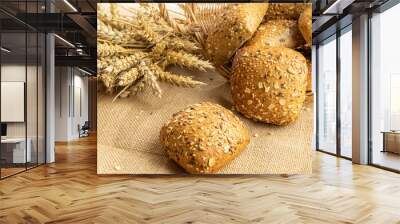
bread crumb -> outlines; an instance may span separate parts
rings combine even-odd
[[[252,136],[256,137],[260,136],[256,133]]]

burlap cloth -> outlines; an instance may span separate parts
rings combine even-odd
[[[152,95],[148,91],[137,96],[125,99],[119,99],[112,104],[112,97],[99,94],[98,99],[98,135],[97,158],[97,174],[172,174],[185,172],[172,161],[168,159],[159,141],[159,132],[161,127],[172,114],[191,104],[206,101],[215,102],[229,109],[232,109],[232,101],[228,82],[213,71],[205,72],[191,73],[195,78],[208,84],[199,88],[191,89],[182,88],[161,84],[163,95],[161,99]],[[311,146],[313,127],[312,97],[308,97],[299,119],[294,123],[284,127],[280,127],[251,121],[235,112],[249,127],[251,135],[251,140],[245,151],[221,170],[219,174],[306,174],[311,173],[312,165],[312,153]],[[185,74],[178,69],[173,69],[179,73]]]

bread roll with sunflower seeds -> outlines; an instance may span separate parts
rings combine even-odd
[[[299,29],[303,36],[306,41],[307,44],[310,45],[312,44],[312,10],[311,6],[306,8],[305,9],[300,16],[298,21]]]
[[[194,104],[179,112],[175,113],[161,129],[160,136],[161,144],[164,146],[169,158],[173,160],[189,173],[194,174],[204,173],[203,174],[216,172],[240,154],[249,143],[249,132],[246,126],[229,110],[217,104],[206,102]]]
[[[309,3],[271,3],[270,2],[269,7],[264,19],[265,21],[272,20],[281,19],[294,20],[298,20],[299,17],[306,7],[307,7],[312,5]]]
[[[280,47],[252,47],[241,48],[235,56],[233,64],[233,73],[231,79],[231,90],[234,103],[237,110],[247,117],[255,120],[277,125],[286,125],[296,120],[301,112],[305,98],[307,71],[307,65],[305,57],[300,53],[292,49]]]
[[[301,33],[298,28],[298,24],[297,20],[270,20],[263,24],[260,25],[257,31],[254,35],[246,44],[246,46],[250,46],[256,44],[262,44],[262,46],[273,47],[285,47],[293,49],[304,44],[305,42]]]
[[[205,47],[209,60],[213,62],[217,66],[221,65],[228,61],[234,54],[247,40],[251,38],[261,22],[268,8],[268,3],[231,3],[226,6],[222,14],[217,16],[213,25],[210,29],[205,43]]]

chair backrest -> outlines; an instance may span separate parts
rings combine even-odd
[[[82,128],[89,129],[90,127],[90,125],[89,121],[85,121],[84,126],[83,124]]]

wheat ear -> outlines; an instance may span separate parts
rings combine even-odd
[[[97,46],[97,56],[100,57],[108,57],[116,55],[125,54],[131,53],[133,51],[129,50],[125,49],[125,48],[118,45],[107,43],[99,43]]]
[[[136,81],[140,76],[140,74],[137,68],[132,68],[126,71],[121,72],[118,77],[117,85],[121,86],[125,86],[130,85]]]
[[[206,85],[205,83],[198,81],[194,80],[190,77],[187,77],[174,74],[169,72],[163,71],[160,67],[156,66],[152,66],[151,69],[152,70],[154,75],[158,78],[158,80],[170,83],[170,84],[181,87],[190,87],[192,88],[201,85]]]
[[[109,41],[113,43],[114,44],[120,44],[118,45],[133,43],[137,42],[134,38],[134,36],[128,33],[124,33],[116,29],[100,20],[97,20],[97,38],[103,40]]]
[[[193,55],[185,52],[183,51],[178,51],[168,50],[166,56],[166,60],[167,58],[168,63],[172,64],[177,65],[191,69],[196,69],[204,71],[208,68],[213,68],[213,66],[208,61],[204,61]]]
[[[108,73],[101,73],[100,75],[99,73],[99,78],[104,84],[104,86],[108,89],[113,87],[114,85],[115,80],[115,76],[112,75]]]
[[[163,54],[164,53],[167,46],[167,45],[168,44],[163,41],[160,42],[155,44],[151,51],[152,55],[156,60],[160,59]]]
[[[125,91],[121,91],[119,95],[120,98],[125,98],[130,96],[131,95],[137,95],[138,93],[143,91],[145,87],[144,77],[143,76],[137,80],[132,86],[128,86],[122,89]],[[114,96],[114,100],[116,99]]]
[[[149,68],[144,61],[141,61],[139,65],[139,69],[140,73],[142,73],[144,77],[145,84],[150,87],[153,93],[154,94],[159,97],[161,97],[162,92],[160,87],[158,84],[157,79],[153,73]]]
[[[145,19],[139,16],[137,18],[140,25],[141,30],[138,30],[137,33],[143,39],[144,39],[150,43],[154,44],[158,42],[159,37],[158,33],[153,30],[151,26],[151,23]]]
[[[145,80],[143,76],[142,75],[142,79],[141,77],[137,82],[136,85],[132,86],[129,90],[129,93],[132,95],[137,95],[138,93],[143,91],[145,87],[145,83],[144,79]]]
[[[108,60],[103,58],[99,59],[97,59],[97,70],[100,71],[106,68],[109,64]]]
[[[192,52],[196,51],[200,49],[195,43],[191,42],[191,41],[176,37],[175,35],[164,40],[163,41],[167,43],[168,43],[168,45],[169,49],[178,50],[183,50],[187,52]]]
[[[112,64],[111,64],[102,71],[115,75],[116,75],[121,72],[134,66],[139,63],[141,59],[145,57],[146,56],[142,53],[139,53],[138,51],[138,53],[130,55],[130,56],[121,57]]]

